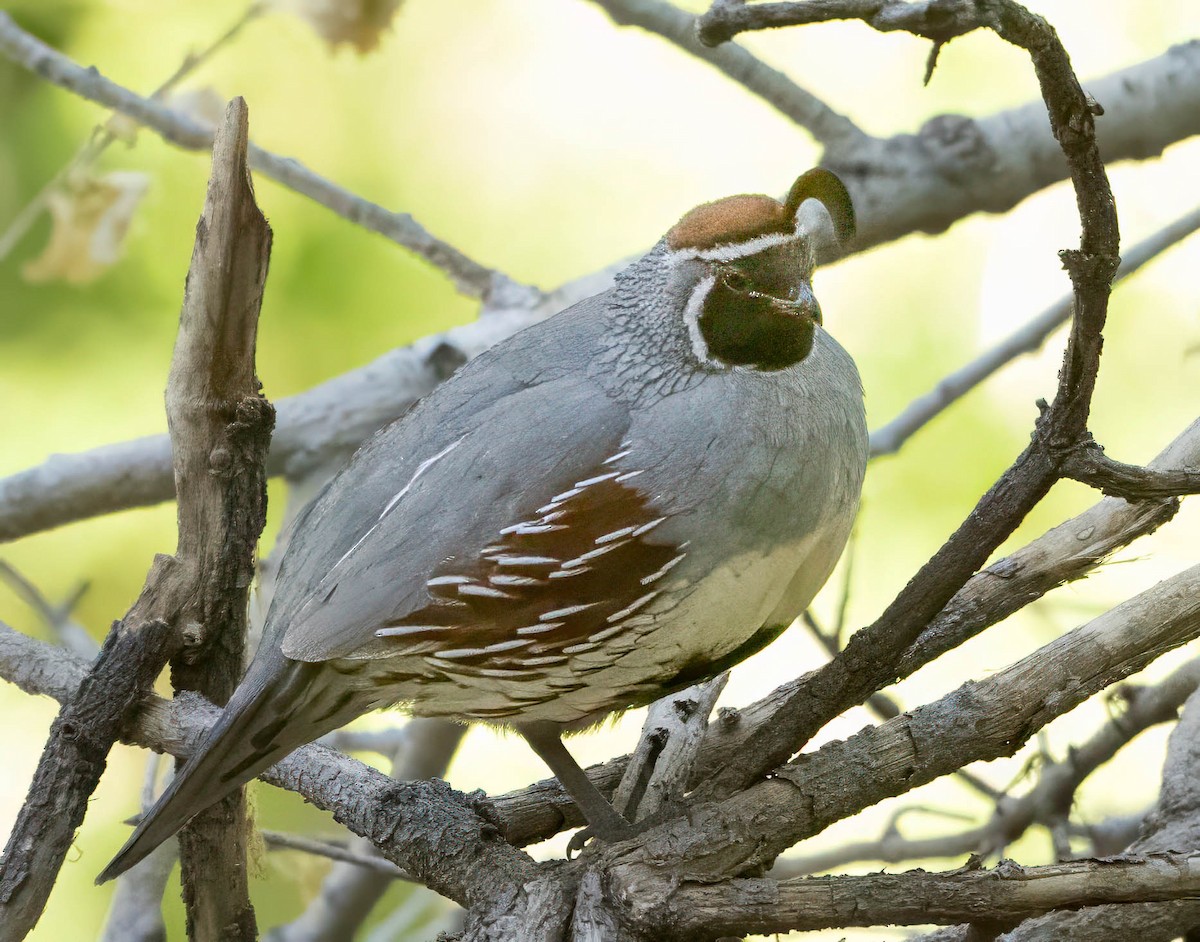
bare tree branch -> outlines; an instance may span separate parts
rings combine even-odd
[[[1001,853],[1035,823],[1049,824],[1051,817],[1067,813],[1080,784],[1145,729],[1176,719],[1179,709],[1200,683],[1200,658],[1186,663],[1157,685],[1146,688],[1133,687],[1119,692],[1128,707],[1108,721],[1081,746],[1072,747],[1065,762],[1043,765],[1037,784],[1022,796],[1001,798],[991,819],[985,824],[959,832],[922,839],[903,838],[893,820],[878,840],[857,842],[810,855],[782,858],[770,874],[778,880],[841,868],[853,863],[867,862],[896,863],[926,858]]]
[[[178,841],[173,838],[163,843],[118,879],[100,942],[165,942],[167,935],[162,913],[162,899],[171,873],[178,856]],[[150,810],[155,798],[157,773],[161,756],[152,753],[147,763],[146,778],[141,795],[141,810],[143,814]]]
[[[372,853],[360,853],[345,844],[267,829],[263,829],[259,831],[268,848],[275,850],[294,850],[351,865],[357,870],[370,872],[385,878],[389,882],[396,880],[412,882],[414,878],[389,861]],[[269,940],[284,937],[274,931],[268,935]],[[353,938],[343,934],[340,938]]]
[[[471,297],[485,297],[507,279],[466,256],[463,252],[430,234],[408,214],[396,213],[350,193],[308,169],[294,159],[282,158],[250,143],[249,166],[345,218],[404,247],[444,272],[461,292]],[[213,131],[194,119],[150,99],[138,95],[108,80],[94,67],[86,69],[19,28],[8,14],[0,12],[0,53],[40,77],[75,94],[123,113],[177,146],[191,150],[208,150],[212,147]]]
[[[722,933],[769,933],[851,926],[906,925],[979,921],[1002,926],[1052,909],[1071,908],[1103,902],[1128,903],[1195,896],[1200,890],[1200,856],[1185,854],[1159,854],[1117,859],[1076,861],[1028,868],[1006,860],[993,870],[965,868],[947,873],[928,873],[918,870],[900,874],[800,878],[779,883],[766,879],[731,881],[719,884],[686,883],[674,892],[665,909],[650,910],[641,900],[630,900],[629,913],[635,924],[644,930],[666,925],[671,929],[654,937],[665,939],[713,938]]]
[[[638,743],[613,798],[613,805],[631,821],[650,819],[662,812],[677,810],[694,775],[695,765],[712,710],[728,679],[728,671],[711,680],[659,700],[649,708]]]
[[[7,583],[19,597],[38,613],[63,646],[75,654],[88,659],[94,658],[100,648],[85,628],[71,618],[71,613],[87,586],[82,584],[70,598],[57,605],[50,603],[38,588],[22,575],[17,569],[7,562],[0,560],[0,579]]]
[[[394,879],[394,875],[372,872],[357,864],[357,860],[334,866],[324,880],[319,891],[299,917],[269,932],[267,942],[337,942],[354,937]],[[399,781],[420,780],[443,776],[466,730],[463,726],[439,719],[414,718],[401,728],[405,734],[401,742],[393,741],[391,776]],[[357,858],[377,858],[378,850],[368,841],[358,837],[347,850]],[[378,748],[379,743],[367,738],[342,744]]]
[[[1065,476],[1096,488],[1106,495],[1127,500],[1161,499],[1200,492],[1200,471],[1176,470],[1163,470],[1124,464],[1106,456],[1101,447],[1092,442],[1085,442],[1067,457],[1063,467]]]
[[[168,425],[172,429],[180,513],[180,556],[204,573],[188,603],[186,619],[180,623],[185,645],[170,661],[175,692],[194,691],[221,705],[229,699],[242,676],[249,586],[253,578],[256,548],[266,515],[266,458],[275,411],[260,394],[255,368],[257,327],[270,255],[271,231],[255,202],[247,164],[248,112],[243,99],[232,100],[213,147],[213,168],[187,279],[177,341],[167,388]],[[179,834],[182,885],[188,913],[188,935],[195,942],[231,942],[258,938],[249,895],[245,852],[249,826],[243,793],[239,790],[193,818]],[[228,490],[228,510],[221,502]]]

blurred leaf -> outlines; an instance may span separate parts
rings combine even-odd
[[[377,48],[383,32],[389,28],[403,0],[279,0],[279,7],[307,20],[314,30],[327,41],[334,50],[341,43],[352,44],[361,55]]]
[[[73,284],[84,284],[95,279],[119,259],[123,242],[134,213],[149,185],[148,174],[130,171],[115,171],[102,176],[89,175],[70,182],[47,197],[47,206],[52,218],[52,229],[48,243],[39,257],[25,264],[22,270],[25,278],[33,282],[63,280]]]

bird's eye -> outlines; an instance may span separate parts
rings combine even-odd
[[[746,275],[736,270],[732,270],[724,273],[723,280],[726,286],[734,292],[743,293],[751,290],[751,281]]]

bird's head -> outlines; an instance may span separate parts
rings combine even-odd
[[[819,167],[799,176],[783,202],[764,195],[736,195],[702,205],[685,214],[664,238],[671,294],[679,298],[693,353],[704,367],[722,369],[740,365],[766,371],[786,368],[803,360],[812,349],[816,328],[823,320],[810,284],[815,258],[813,232],[799,220],[800,206],[808,199],[818,200],[830,215],[838,241],[843,244],[855,235],[855,221],[851,200],[839,177]]]

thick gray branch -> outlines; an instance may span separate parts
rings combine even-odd
[[[1072,747],[1065,761],[1043,764],[1035,786],[1019,797],[1002,796],[991,819],[979,827],[929,838],[905,838],[893,823],[879,839],[834,847],[825,852],[782,859],[771,871],[776,880],[841,868],[853,863],[868,862],[898,863],[918,859],[1001,853],[1035,823],[1049,826],[1054,819],[1068,815],[1078,787],[1093,772],[1116,755],[1131,740],[1149,727],[1176,719],[1181,706],[1200,684],[1200,659],[1190,660],[1160,683],[1148,688],[1133,687],[1122,693],[1127,706],[1078,747]]]
[[[664,939],[714,938],[721,934],[761,934],[851,926],[906,925],[976,921],[1002,925],[1054,909],[1071,908],[1105,902],[1129,904],[1194,896],[1200,891],[1200,857],[1187,854],[1163,854],[1115,859],[1075,861],[1038,867],[1023,867],[1006,860],[993,870],[964,869],[947,873],[928,873],[918,870],[900,874],[800,878],[779,883],[766,879],[735,880],[715,885],[685,884],[673,893],[667,906],[654,911],[641,925],[666,926],[672,931],[654,936]],[[1078,936],[1067,934],[1053,937],[1081,942]]]

